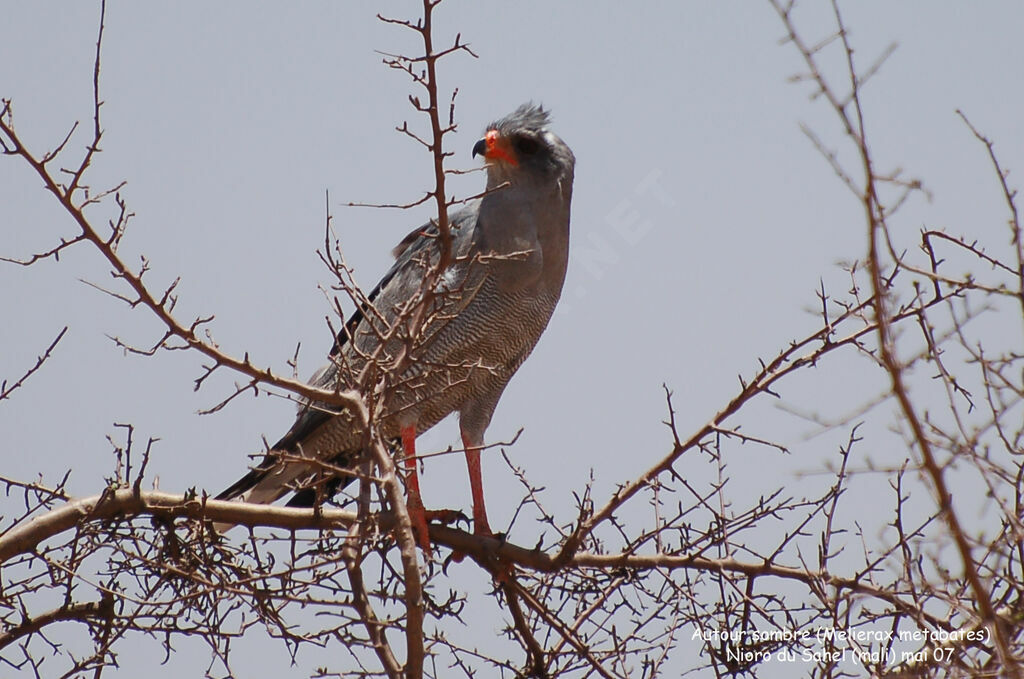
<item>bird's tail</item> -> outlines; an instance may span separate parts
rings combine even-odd
[[[216,496],[217,500],[236,500],[249,503],[262,504],[271,504],[293,490],[296,481],[310,472],[304,465],[296,463],[289,464],[280,462],[277,455],[270,451],[260,464]],[[231,528],[234,524],[226,523],[214,523],[213,527],[219,534]]]
[[[289,488],[283,481],[281,471],[274,469],[275,465],[263,463],[249,471],[249,472],[216,496],[216,500],[237,500],[260,504],[267,504],[275,501],[288,492]]]
[[[295,493],[286,505],[292,507],[312,507],[318,500],[322,501],[332,497],[353,479],[350,475],[340,475],[318,480],[315,486],[309,483],[317,474],[308,466],[300,461],[283,462],[280,458],[282,452],[272,451],[257,466],[216,496],[217,500],[234,500],[258,504],[270,504],[291,492]],[[335,456],[329,463],[337,467],[348,467],[358,456],[347,452]],[[234,524],[214,523],[213,527],[219,534],[231,528]]]

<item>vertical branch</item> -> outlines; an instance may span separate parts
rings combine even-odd
[[[93,156],[100,151],[99,145],[102,135],[102,129],[100,119],[100,109],[102,104],[99,93],[100,81],[100,70],[103,34],[105,25],[105,18],[106,0],[101,0],[100,17],[95,53],[93,73],[93,138],[87,149],[86,154],[81,164],[76,170],[70,183],[65,190],[69,200],[73,200],[75,194],[86,171],[91,164]],[[88,190],[85,186],[86,200],[88,201]]]
[[[342,555],[351,587],[352,604],[362,620],[371,644],[389,679],[402,679],[403,675],[401,665],[394,655],[385,635],[385,626],[378,618],[367,594],[362,571],[362,545],[364,541],[364,503],[360,501],[360,519],[351,524]],[[364,485],[364,476],[360,477],[360,486]]]
[[[434,176],[434,188],[431,194],[435,202],[439,249],[438,259],[424,277],[415,300],[402,315],[409,330],[409,340],[398,353],[389,369],[398,374],[411,359],[411,342],[420,335],[426,323],[430,304],[436,294],[437,283],[452,261],[452,241],[448,216],[448,202],[445,185],[444,161],[447,155],[443,146],[444,137],[455,125],[441,126],[436,63],[443,56],[461,49],[458,36],[453,48],[435,52],[433,40],[433,10],[442,0],[423,0],[423,18],[414,25],[410,22],[377,16],[383,21],[405,26],[418,32],[423,42],[423,56],[415,59],[401,56],[391,57],[385,61],[391,66],[405,71],[427,91],[427,106],[423,106],[417,97],[410,95],[410,100],[416,110],[426,113],[430,121],[430,139],[424,141],[408,130],[407,125],[400,129],[424,145],[431,152]],[[398,517],[396,533],[406,578],[407,619],[406,624],[407,654],[405,673],[408,678],[422,677],[424,656],[423,635],[423,595],[416,557],[416,545],[405,499],[388,480],[398,478],[394,462],[382,445],[374,445],[375,460],[386,483],[386,491]],[[413,69],[413,64],[421,61],[425,64],[426,74],[417,74]],[[392,327],[393,333],[401,323],[397,322]]]
[[[977,140],[985,145],[990,160],[997,174],[1006,204],[1010,212],[1009,223],[1016,259],[1016,274],[1018,281],[1017,297],[1024,312],[1024,235],[1021,228],[1019,214],[1016,203],[1017,190],[1010,188],[1007,182],[1009,170],[1004,170],[995,154],[993,142],[986,136],[979,132],[959,108],[956,112],[968,127]]]
[[[513,586],[506,582],[500,586],[505,596],[508,608],[513,620],[514,627],[521,639],[521,643],[528,649],[531,676],[538,677],[548,677],[546,654],[542,645],[538,642],[524,613],[520,604],[519,596]]]
[[[831,1],[846,60],[846,71],[851,83],[850,102],[855,110],[855,119],[851,121],[843,106],[836,108],[856,143],[864,177],[862,197],[868,230],[868,264],[873,291],[873,303],[881,359],[891,380],[892,391],[909,426],[922,459],[922,464],[933,486],[940,512],[957,547],[967,580],[978,607],[981,618],[989,629],[995,642],[1003,669],[1012,677],[1020,677],[1020,670],[995,611],[989,592],[982,583],[970,545],[954,509],[942,468],[937,460],[920,418],[911,401],[903,379],[903,367],[896,353],[891,330],[891,319],[887,307],[888,285],[881,271],[879,242],[887,230],[885,210],[877,193],[876,174],[867,144],[858,78],[853,59],[853,53],[836,0]]]
[[[406,644],[407,656],[404,676],[408,679],[419,679],[423,673],[424,645],[423,625],[424,619],[423,587],[417,555],[417,544],[406,500],[401,488],[395,463],[390,453],[377,432],[372,447],[373,458],[380,472],[381,482],[396,519],[395,539],[398,544],[405,583],[406,625]],[[365,420],[368,426],[370,418],[367,412]]]
[[[430,149],[432,153],[435,184],[433,195],[437,211],[437,222],[440,244],[440,254],[436,268],[437,273],[443,272],[451,263],[451,236],[447,210],[448,206],[445,185],[444,159],[447,154],[443,151],[443,137],[446,130],[442,129],[440,120],[436,69],[436,65],[439,55],[434,53],[432,30],[433,9],[443,0],[423,0],[423,22],[420,31],[423,40],[427,77],[425,85],[428,95],[427,113],[430,119],[431,131]]]

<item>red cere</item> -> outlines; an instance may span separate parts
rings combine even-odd
[[[499,135],[498,130],[490,130],[485,134],[485,139],[487,147],[486,157],[503,160],[514,166],[518,166],[518,162],[513,153],[509,152],[508,145]]]

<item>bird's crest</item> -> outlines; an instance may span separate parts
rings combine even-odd
[[[551,119],[550,113],[544,109],[542,105],[527,102],[519,107],[512,113],[488,125],[487,130],[497,130],[503,134],[507,134],[515,130],[529,129],[538,131],[547,127]]]

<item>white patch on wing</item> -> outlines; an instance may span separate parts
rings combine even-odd
[[[441,293],[446,291],[450,291],[456,282],[457,273],[453,267],[449,267],[441,277],[435,287],[435,293]]]

